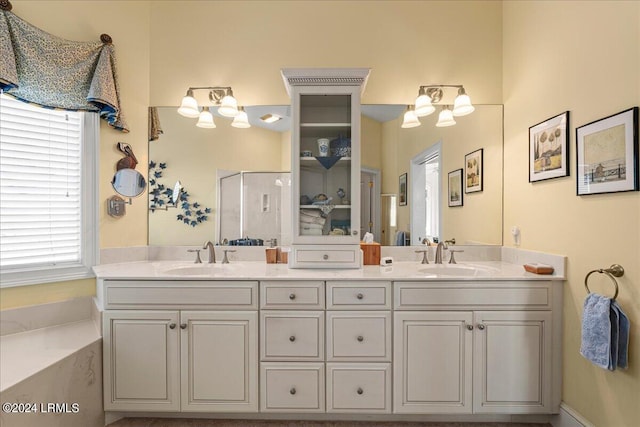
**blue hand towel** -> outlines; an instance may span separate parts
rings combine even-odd
[[[608,370],[611,356],[611,332],[610,313],[611,299],[594,293],[590,293],[587,297],[584,304],[582,326],[582,341],[580,351],[581,355],[596,365]]]
[[[405,232],[403,231],[398,231],[396,234],[396,246],[404,246],[405,244]]]
[[[618,322],[618,329],[617,356],[616,363],[617,367],[625,369],[628,368],[628,349],[629,337],[630,323],[628,318],[616,301],[611,301],[611,310],[617,312]]]
[[[611,330],[610,355],[609,361],[607,369],[612,371],[616,369],[617,365],[618,355],[618,351],[619,323],[619,316],[618,311],[613,308],[613,301],[611,301],[609,317]]]

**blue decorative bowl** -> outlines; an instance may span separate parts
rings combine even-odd
[[[331,156],[350,157],[351,155],[351,142],[350,138],[346,138],[342,136],[338,137],[330,142],[330,146]]]

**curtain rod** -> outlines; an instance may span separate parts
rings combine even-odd
[[[0,0],[0,9],[6,11],[11,11],[12,9],[12,5],[10,1],[8,0]],[[101,34],[100,37],[101,42],[105,44],[111,44],[112,42],[112,37],[107,34]]]

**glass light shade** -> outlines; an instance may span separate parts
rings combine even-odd
[[[471,105],[470,97],[465,93],[463,93],[458,95],[455,99],[454,103],[453,114],[455,116],[462,116],[467,115],[471,113],[476,109]]]
[[[456,123],[454,119],[452,111],[448,108],[443,108],[439,115],[439,117],[438,121],[435,126],[438,127],[446,127],[455,125]]]
[[[202,112],[199,113],[199,119],[197,123],[196,124],[197,127],[204,128],[216,128],[216,126],[213,119],[213,115],[211,113],[208,108],[203,108]]]
[[[181,104],[177,111],[181,115],[185,117],[194,118],[198,117],[200,114],[198,107],[197,102],[194,97],[189,94],[187,94],[182,100]]]
[[[231,124],[232,127],[241,128],[247,128],[251,127],[250,123],[248,122],[248,118],[247,114],[241,106],[240,109],[238,113],[234,118],[234,119]]]
[[[238,108],[237,101],[233,96],[228,94],[222,98],[220,108],[219,106],[218,113],[221,115],[227,117],[235,117],[239,112]]]
[[[414,110],[410,108],[405,112],[402,125],[400,126],[403,128],[411,128],[416,127],[421,125],[421,124],[416,115]]]
[[[432,104],[431,98],[427,94],[422,94],[417,97],[415,104],[415,115],[418,117],[422,117],[431,114],[435,111],[435,107]]]

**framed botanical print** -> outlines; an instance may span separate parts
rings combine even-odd
[[[448,173],[448,206],[451,207],[463,206],[463,194],[462,183],[463,169],[458,169]]]
[[[555,178],[569,176],[569,110],[548,119],[529,128],[529,182],[540,181]]]
[[[465,193],[470,193],[483,191],[483,149],[479,149],[465,155],[464,182],[464,187]]]
[[[584,125],[576,129],[577,187],[577,195],[584,195],[630,191],[638,191],[639,187],[638,158],[638,118],[639,110],[637,106],[605,118]]]

